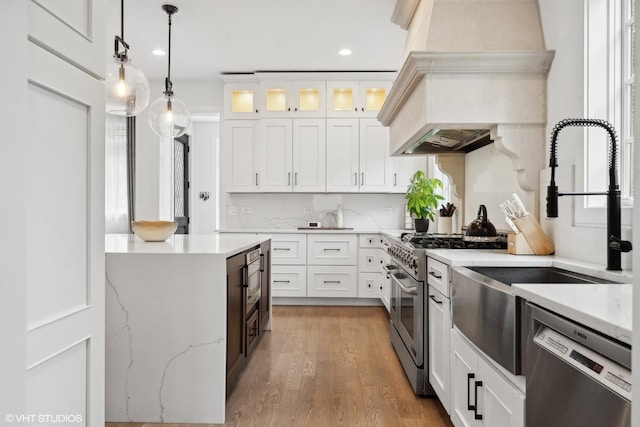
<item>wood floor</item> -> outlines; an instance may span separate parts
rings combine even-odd
[[[421,398],[415,396],[389,341],[389,319],[384,307],[302,307],[274,306],[273,331],[266,333],[257,348],[226,405],[226,426],[394,426],[452,427],[447,414],[437,399]],[[149,427],[159,424],[137,423],[107,423],[106,427]],[[187,427],[189,424],[163,424],[170,427]]]

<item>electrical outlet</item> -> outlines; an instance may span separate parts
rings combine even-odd
[[[247,214],[251,214],[251,207],[242,207],[241,209],[241,213],[246,215]]]
[[[392,212],[392,208],[383,208],[383,214],[391,214]]]
[[[312,213],[313,212],[312,208],[304,208],[303,211],[303,213],[308,214]]]
[[[227,209],[227,215],[232,216],[237,216],[238,214],[238,208],[235,206],[228,206]]]

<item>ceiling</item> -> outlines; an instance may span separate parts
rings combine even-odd
[[[356,71],[373,70],[394,71],[399,69],[406,32],[390,21],[396,0],[130,0],[125,2],[125,41],[131,45],[130,54],[132,64],[142,69],[149,79],[163,79],[167,71],[167,56],[159,57],[150,53],[155,47],[167,51],[168,35],[168,17],[161,7],[165,2],[175,5],[180,9],[173,17],[172,36],[171,80],[204,79],[216,78],[222,73],[265,71]],[[111,61],[114,35],[120,34],[120,0],[107,0],[107,40],[105,53]],[[346,46],[354,52],[349,56],[340,56],[337,52]]]

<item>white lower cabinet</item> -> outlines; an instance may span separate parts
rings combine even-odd
[[[456,427],[469,426],[504,427],[524,427],[525,419],[525,396],[513,385],[507,380],[469,344],[459,331],[453,329],[451,333],[451,420]]]
[[[383,287],[383,280],[385,276],[379,272],[360,272],[358,275],[358,297],[363,298],[381,298]]]
[[[338,266],[349,265],[356,266],[357,262],[357,234],[318,234],[318,235],[308,235],[307,260],[308,265],[334,265]]]
[[[309,265],[307,268],[307,296],[312,297],[357,297],[357,266],[343,266],[339,265],[323,266]]]
[[[305,297],[307,294],[307,278],[306,269],[307,241],[306,234],[273,234],[271,244],[271,256],[272,266],[271,275],[272,295],[275,297]]]
[[[277,297],[303,297],[307,296],[307,270],[306,266],[294,265],[272,265],[271,276],[272,288],[271,286],[272,296]]]
[[[450,413],[450,335],[451,331],[450,304],[450,300],[437,290],[431,284],[428,288],[429,338],[429,381],[434,389],[447,413]]]

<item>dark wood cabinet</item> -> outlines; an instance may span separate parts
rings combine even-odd
[[[270,308],[271,294],[270,296],[271,286],[270,282],[271,276],[271,241],[269,240],[262,243],[260,247],[261,249],[262,262],[261,267],[261,293],[260,310],[261,314],[260,325],[260,329],[264,330],[270,319]]]
[[[245,322],[244,309],[244,290],[243,286],[244,278],[245,254],[241,253],[227,259],[227,334],[226,365],[227,379],[226,390],[227,395],[233,387],[244,367],[245,363],[244,338],[244,326]]]
[[[252,351],[259,342],[262,335],[262,331],[270,319],[270,275],[271,263],[270,240],[260,245],[261,252],[260,267],[261,293],[260,300],[255,309],[253,309],[253,303],[247,307],[247,289],[245,285],[247,278],[247,269],[246,254],[258,247],[255,247],[227,259],[227,356],[226,369],[227,377],[226,390],[227,396],[232,391],[250,356]]]

